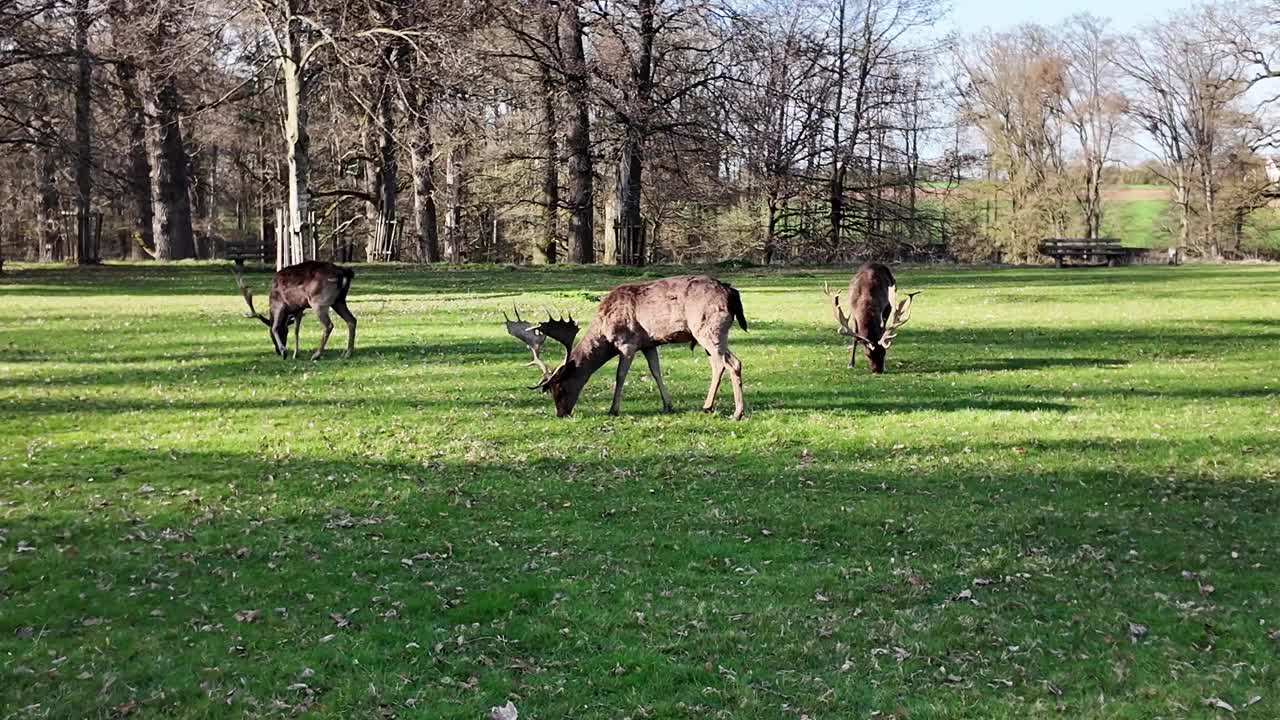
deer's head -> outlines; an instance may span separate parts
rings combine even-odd
[[[873,339],[860,332],[860,326],[874,327],[873,318],[866,318],[860,323],[856,315],[852,318],[845,315],[840,305],[839,295],[831,292],[824,283],[824,292],[832,301],[833,313],[838,324],[838,331],[840,335],[852,338],[851,351],[861,345],[873,374],[883,374],[888,350],[897,335],[900,328],[909,320],[914,298],[920,291],[910,293],[900,302],[897,298],[896,286],[889,286],[888,291],[888,302],[883,311],[885,315],[879,319],[883,328],[878,338]]]
[[[243,260],[237,259],[234,264],[233,271],[237,285],[249,308],[249,314],[245,317],[257,318],[267,327],[275,352],[282,357],[286,357],[287,341],[287,323],[273,323],[274,318],[269,318],[256,311],[253,304],[253,295],[243,276]]]
[[[529,364],[538,366],[542,373],[541,380],[532,388],[551,394],[558,417],[565,417],[571,414],[589,376],[585,373],[580,373],[572,355],[574,341],[580,328],[570,315],[568,319],[554,319],[549,315],[548,320],[535,326],[521,318],[518,309],[514,308],[516,321],[506,318],[506,328],[509,334],[525,343],[534,357]],[[541,357],[541,349],[548,336],[566,347],[566,361],[554,369],[549,369]]]

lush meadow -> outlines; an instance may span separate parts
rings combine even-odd
[[[358,268],[350,305],[360,321],[356,357],[340,362],[341,322],[322,362],[273,358],[264,327],[247,318],[226,266],[17,267],[0,276],[0,697],[0,718],[183,717],[477,718],[510,699],[526,718],[1156,718],[1280,716],[1280,275],[1275,267],[1144,267],[1080,270],[901,268],[900,286],[925,291],[891,352],[885,376],[852,370],[819,287],[845,281],[848,272],[719,268],[741,290],[751,330],[730,335],[746,374],[748,418],[733,423],[727,379],[716,415],[698,412],[709,372],[703,354],[670,346],[662,361],[678,413],[664,416],[643,362],[633,365],[621,418],[606,416],[613,365],[592,380],[573,419],[557,420],[521,345],[503,333],[501,309],[551,307],[585,318],[606,289],[640,273],[608,269]],[[311,316],[303,324],[303,351],[319,339]],[[267,273],[250,277],[264,295]]]

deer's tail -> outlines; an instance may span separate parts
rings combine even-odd
[[[745,317],[744,310],[739,291],[726,283],[725,287],[728,293],[728,308],[730,312],[744,331],[748,331],[748,323]]]
[[[341,296],[345,299],[346,295],[350,288],[355,273],[351,268],[345,267],[340,268],[342,274],[341,283],[342,283]]]

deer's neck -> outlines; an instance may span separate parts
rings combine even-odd
[[[575,364],[584,379],[592,374],[618,354],[615,346],[600,335],[589,332],[574,349],[569,357]]]

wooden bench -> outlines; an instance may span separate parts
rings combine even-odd
[[[1104,264],[1110,267],[1131,262],[1136,253],[1142,250],[1122,246],[1119,240],[1111,238],[1083,239],[1052,238],[1041,241],[1038,248],[1040,253],[1054,258],[1057,267],[1064,267],[1064,258],[1078,258],[1088,264]]]
[[[264,263],[274,263],[274,244],[256,239],[233,241],[228,240],[221,243],[222,256],[226,259],[242,261],[248,259],[259,260]]]

